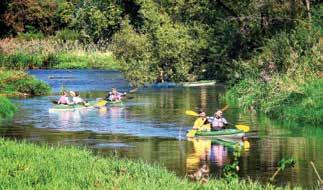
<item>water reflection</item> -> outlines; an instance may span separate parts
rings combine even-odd
[[[82,126],[82,118],[84,118],[88,116],[89,112],[94,111],[90,109],[79,109],[81,110],[65,111],[61,111],[50,113],[49,114],[49,118],[51,122],[52,120],[52,125],[49,126],[55,128],[62,130],[67,130],[73,128],[78,128]]]
[[[223,165],[233,162],[234,147],[228,143],[199,139],[188,141],[184,140],[186,130],[190,129],[195,118],[184,115],[185,110],[197,110],[202,107],[208,115],[213,114],[215,110],[222,107],[224,102],[219,101],[224,93],[224,87],[210,87],[198,88],[148,89],[143,89],[133,94],[135,98],[124,101],[124,107],[115,107],[109,106],[101,109],[85,110],[49,114],[48,109],[52,106],[50,102],[58,97],[39,97],[14,100],[19,107],[19,111],[12,121],[2,121],[0,129],[0,136],[18,139],[25,139],[33,142],[83,146],[90,148],[99,154],[108,154],[115,151],[124,157],[145,160],[151,163],[157,163],[182,176],[195,172],[205,164],[209,166],[211,174],[219,177]],[[225,111],[226,119],[235,124],[246,124],[251,127],[252,132],[248,133],[250,148],[242,149],[239,159],[239,176],[261,181],[266,183],[276,169],[277,162],[285,157],[293,157],[296,161],[295,167],[279,174],[276,179],[276,183],[280,185],[300,185],[311,188],[316,181],[316,177],[309,163],[312,159],[315,163],[319,173],[323,174],[323,129],[310,126],[297,126],[293,123],[288,125],[272,121],[255,114],[241,113],[238,108],[231,107]],[[125,92],[129,86],[120,73],[92,70],[73,71],[69,74],[64,71],[48,70],[33,72],[40,78],[46,80],[53,86],[56,93],[63,83],[65,88],[81,91],[81,96],[89,100],[93,100],[106,95],[105,90],[113,86]],[[48,76],[77,76],[72,80],[67,79],[62,80],[48,79]]]
[[[217,167],[221,167],[230,162],[229,154],[230,150],[231,152],[235,149],[233,148],[239,147],[242,145],[235,141],[229,142],[231,141],[223,141],[215,139],[197,138],[191,138],[187,140],[193,143],[193,152],[187,156],[187,168],[191,171],[197,167],[202,165],[206,163],[217,166]]]

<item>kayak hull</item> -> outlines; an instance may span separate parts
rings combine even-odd
[[[88,109],[92,109],[96,107],[94,107],[95,103],[96,102],[89,102],[89,105],[88,106],[80,105],[55,105],[51,108],[49,109],[49,113],[61,112],[68,111],[74,111]]]
[[[118,106],[123,105],[123,103],[120,99],[120,101],[107,101],[106,105],[114,105]]]
[[[200,137],[207,137],[224,138],[241,138],[245,136],[245,134],[242,130],[234,129],[222,129],[224,130],[214,131],[197,131],[195,135],[195,136]]]

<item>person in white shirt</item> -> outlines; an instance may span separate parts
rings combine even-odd
[[[75,91],[74,93],[74,91],[70,91],[70,95],[73,97],[72,100],[73,104],[84,104],[85,102],[80,96],[79,92]]]
[[[222,113],[223,115],[222,111],[218,110],[219,111],[215,112],[214,117],[212,121],[212,130],[220,130],[225,128],[223,127],[229,123],[227,121],[224,117],[223,119]]]

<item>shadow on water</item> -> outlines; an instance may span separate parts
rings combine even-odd
[[[50,101],[58,98],[57,94],[63,84],[65,89],[81,91],[81,97],[91,100],[105,96],[108,89],[115,86],[122,91],[129,91],[129,85],[118,72],[94,70],[74,70],[70,71],[52,70],[39,70],[30,72],[54,87],[54,96],[19,99],[13,100],[20,108],[12,121],[2,121],[0,131],[2,137],[24,140],[36,143],[46,143],[51,144],[84,146],[89,148],[99,155],[108,155],[114,152],[123,157],[144,160],[151,163],[157,163],[166,167],[181,176],[185,176],[205,164],[209,166],[212,176],[221,176],[223,165],[233,161],[234,143],[217,141],[213,139],[200,139],[186,140],[185,133],[191,126],[195,118],[184,115],[185,110],[197,110],[202,107],[208,115],[212,115],[215,110],[224,106],[220,99],[224,94],[225,89],[221,86],[215,87],[176,88],[158,89],[143,89],[131,95],[135,98],[125,100],[123,106],[111,106],[101,109],[93,109],[68,112],[49,113],[48,109],[52,106]],[[249,177],[263,182],[267,182],[276,169],[277,162],[286,157],[293,157],[296,161],[295,167],[278,174],[275,183],[281,185],[291,184],[292,186],[299,185],[306,187],[312,187],[316,182],[316,177],[309,163],[313,160],[317,167],[319,173],[323,174],[323,129],[310,126],[297,126],[292,123],[288,125],[272,121],[252,113],[242,113],[238,109],[230,107],[223,115],[232,123],[249,125],[252,131],[248,135],[250,149],[242,149],[239,159],[240,170],[238,174],[242,177]]]

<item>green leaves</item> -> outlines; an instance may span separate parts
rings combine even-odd
[[[281,159],[278,163],[278,167],[281,171],[285,170],[285,169],[290,167],[294,167],[295,163],[295,159],[293,158],[285,158]]]

